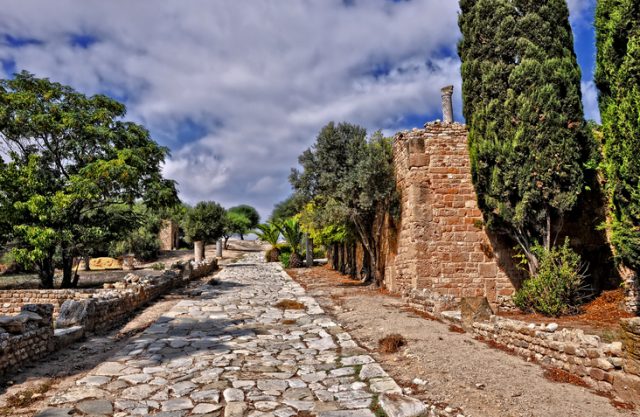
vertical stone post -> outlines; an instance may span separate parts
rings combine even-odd
[[[306,240],[306,266],[308,267],[312,267],[313,265],[313,240],[314,239],[310,238],[309,234],[305,234]]]
[[[216,257],[218,258],[222,258],[223,256],[223,244],[221,239],[218,239],[216,242]]]
[[[203,261],[204,260],[204,256],[205,248],[204,241],[194,241],[194,254],[195,262],[198,263]]]
[[[449,124],[453,123],[453,113],[452,98],[454,87],[451,85],[445,87],[441,89],[442,98],[443,124]]]

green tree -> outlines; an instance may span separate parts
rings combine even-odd
[[[294,216],[298,214],[303,210],[305,205],[307,201],[300,193],[294,193],[288,197],[284,200],[276,204],[270,216],[269,221],[280,221]]]
[[[298,268],[303,265],[301,253],[301,248],[304,237],[299,221],[295,217],[278,222],[277,226],[284,239],[288,243],[291,248],[291,254],[289,262],[289,266],[292,268]]]
[[[609,196],[611,209],[610,234],[617,258],[623,265],[636,271],[640,270],[640,159],[638,155],[640,148],[640,4],[634,0],[598,0],[596,11],[596,28],[597,42],[596,83],[599,90],[599,102],[602,119],[604,170],[607,179],[606,189]]]
[[[192,242],[199,241],[209,244],[214,242],[223,236],[226,218],[226,210],[219,204],[212,201],[205,201],[197,203],[194,207],[187,210],[183,226],[186,237]]]
[[[574,208],[585,186],[585,166],[591,159],[595,148],[583,117],[580,84],[581,73],[575,55],[567,5],[564,0],[537,1],[525,0],[461,0],[459,22],[463,37],[458,48],[462,63],[464,114],[469,126],[469,145],[473,180],[478,196],[478,202],[490,229],[506,233],[519,244],[527,258],[530,271],[534,275],[538,265],[538,257],[532,249],[539,243],[547,250],[552,247],[565,215]]]
[[[243,239],[245,234],[250,233],[252,221],[241,211],[233,211],[229,210],[226,214],[226,220],[224,232],[224,244],[225,250],[228,246],[228,239],[235,234],[239,235],[243,241]]]
[[[74,257],[83,254],[80,249],[111,224],[108,207],[133,205],[135,201],[142,201],[150,207],[176,204],[177,198],[174,182],[162,178],[161,165],[169,152],[151,139],[148,131],[139,125],[121,120],[125,113],[125,106],[103,95],[88,97],[66,86],[22,72],[13,79],[0,81],[0,140],[4,142],[7,158],[0,166],[0,201],[4,213],[1,217],[10,219],[12,239],[18,244],[14,254],[21,263],[35,265],[44,288],[52,288],[57,258],[63,271],[62,287],[69,287],[74,283],[72,266]]]
[[[397,207],[396,187],[392,161],[392,148],[390,139],[384,137],[377,131],[368,141],[365,129],[355,125],[344,123],[337,125],[330,123],[321,130],[313,147],[305,151],[298,159],[303,171],[293,170],[290,180],[295,190],[308,200],[314,200],[317,206],[335,204],[346,220],[351,224],[364,248],[368,265],[368,279],[373,278],[377,285],[381,284],[383,276],[380,260],[380,241],[384,215]]]
[[[244,240],[244,235],[248,233],[252,229],[256,228],[260,221],[260,215],[254,207],[247,205],[241,205],[230,208],[228,211],[231,214],[238,214],[249,220],[248,226],[244,230],[239,228],[238,231],[233,232],[240,235],[241,240]],[[234,216],[235,220],[239,220],[239,216]]]
[[[264,224],[259,224],[256,228],[255,235],[262,241],[268,243],[272,246],[268,253],[267,261],[271,262],[277,262],[279,255],[279,250],[277,246],[280,236],[280,231],[276,223],[269,222]]]

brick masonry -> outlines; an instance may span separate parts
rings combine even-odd
[[[421,297],[438,310],[451,308],[464,296],[485,296],[495,306],[510,298],[514,291],[514,286],[500,265],[499,254],[492,249],[492,244],[482,227],[482,216],[477,204],[476,194],[472,183],[467,145],[467,128],[464,124],[435,122],[426,124],[425,128],[398,133],[394,140],[394,162],[398,187],[401,198],[401,219],[396,228],[396,245],[389,245],[390,251],[386,261],[385,284],[392,291]]]

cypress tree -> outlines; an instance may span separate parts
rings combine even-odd
[[[561,227],[563,218],[575,205],[584,186],[584,165],[591,155],[591,139],[584,120],[580,86],[581,73],[575,55],[567,5],[564,0],[462,0],[459,22],[463,37],[459,44],[458,50],[462,63],[464,114],[469,126],[469,146],[474,184],[478,195],[478,202],[489,228],[509,235],[519,244],[528,260],[529,269],[533,275],[537,269],[538,259],[532,249],[539,244],[550,250]]]
[[[638,154],[640,150],[640,3],[636,0],[598,0],[596,14],[597,53],[596,83],[600,92],[599,103],[602,118],[604,169],[607,181],[606,188],[610,199],[611,227],[611,239],[618,259],[622,264],[635,270],[640,270],[640,158]]]

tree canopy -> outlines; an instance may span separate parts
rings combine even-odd
[[[72,286],[72,266],[74,257],[82,254],[82,244],[89,242],[111,224],[110,208],[132,206],[134,202],[141,201],[150,207],[173,205],[178,201],[174,182],[163,178],[160,167],[169,151],[153,141],[145,128],[134,123],[123,121],[125,106],[103,95],[86,96],[69,87],[22,72],[12,79],[0,81],[0,140],[4,146],[2,154],[5,159],[0,165],[0,210],[3,214],[0,223],[11,232],[7,237],[17,242],[16,257],[20,262],[35,265],[44,287],[52,287],[55,266],[58,258],[63,270],[63,286]]]
[[[536,270],[537,259],[531,248],[541,243],[547,250],[552,246],[565,214],[573,209],[585,186],[585,166],[590,161],[594,147],[583,117],[580,84],[581,75],[574,51],[568,8],[564,0],[538,2],[527,0],[462,0],[459,24],[463,36],[458,48],[462,63],[464,114],[470,128],[469,145],[473,180],[478,196],[479,205],[490,228],[507,234],[517,241],[527,257],[531,272]]]
[[[295,191],[307,200],[315,202],[317,207],[330,207],[334,213],[341,213],[337,220],[341,225],[344,221],[352,225],[364,248],[370,265],[369,278],[374,278],[377,284],[381,283],[383,273],[379,268],[381,230],[382,226],[381,216],[393,209],[397,204],[396,188],[393,169],[391,141],[377,132],[368,140],[365,128],[352,124],[342,123],[337,125],[332,122],[325,126],[320,132],[314,145],[298,158],[303,171],[293,170],[290,179]]]
[[[602,119],[604,170],[607,179],[606,188],[609,196],[611,208],[611,239],[618,259],[626,266],[638,271],[640,270],[640,158],[638,154],[640,147],[640,4],[635,0],[599,0],[596,9],[596,32],[597,38],[596,83],[599,90],[599,103]]]
[[[226,223],[226,210],[219,204],[212,201],[205,201],[197,203],[193,208],[188,209],[183,226],[186,237],[192,241],[203,241],[205,244],[214,242],[222,237]]]

